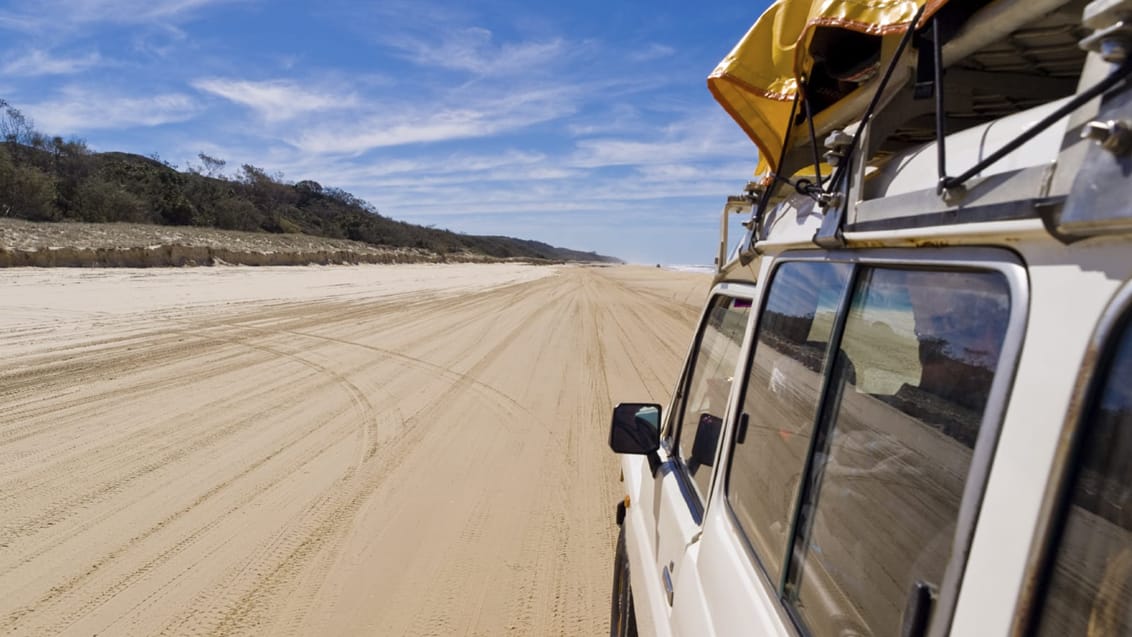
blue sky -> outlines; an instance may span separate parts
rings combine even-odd
[[[0,3],[0,97],[25,112],[45,134],[84,138],[93,149],[155,154],[184,170],[202,152],[226,160],[229,174],[246,162],[293,181],[312,179],[350,191],[392,218],[474,234],[504,234],[651,263],[710,263],[716,250],[719,211],[727,195],[739,192],[756,164],[757,149],[710,97],[704,79],[760,14],[766,3],[584,1],[567,3],[384,1],[269,2],[265,0],[7,0]]]

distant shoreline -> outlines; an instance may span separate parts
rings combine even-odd
[[[499,258],[467,252],[441,254],[424,249],[377,246],[361,242],[296,234],[255,233],[182,226],[163,226],[146,224],[61,222],[37,223],[14,219],[0,219],[0,268],[23,267],[128,267],[132,268],[234,265],[261,266],[442,263],[509,263],[556,264],[564,262],[526,258]]]

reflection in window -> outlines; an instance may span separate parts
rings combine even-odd
[[[951,555],[956,520],[973,451],[1005,334],[1009,312],[1009,290],[1003,275],[991,272],[948,272],[869,268],[858,277],[833,370],[825,410],[830,425],[819,429],[813,464],[807,475],[785,593],[812,634],[897,635],[909,591],[919,582],[938,588]]]
[[[1070,500],[1040,618],[1038,635],[1107,637],[1132,634],[1132,330],[1126,327],[1106,376],[1101,376],[1103,385],[1098,399],[1083,422],[1079,461],[1068,496]]]
[[[746,388],[743,410],[742,442],[734,447],[728,484],[728,500],[742,528],[771,578],[777,580],[781,572],[797,487],[805,463],[820,397],[823,366],[836,312],[845,292],[851,267],[847,264],[792,262],[779,266],[771,285],[769,296],[758,326],[758,336]]]
[[[751,307],[751,300],[719,296],[712,301],[701,336],[681,418],[679,436],[680,455],[702,496],[707,495],[716,450],[731,386]]]

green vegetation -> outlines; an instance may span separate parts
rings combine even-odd
[[[470,253],[499,258],[618,262],[615,258],[550,246],[544,243],[499,236],[473,236],[409,224],[381,216],[373,206],[347,192],[308,180],[291,183],[258,167],[245,163],[232,178],[224,175],[226,161],[200,153],[200,163],[183,172],[157,158],[114,152],[94,153],[79,139],[50,138],[37,131],[19,110],[0,99],[0,216],[42,221],[128,222],[211,227],[223,229],[277,233],[302,233],[315,236],[359,241],[380,246],[419,248],[443,255]]]

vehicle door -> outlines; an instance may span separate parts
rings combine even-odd
[[[670,615],[676,592],[674,585],[687,548],[698,538],[712,483],[722,429],[727,421],[733,383],[750,320],[755,286],[740,284],[721,284],[713,292],[663,430],[657,465],[652,476],[654,492],[652,504],[656,522],[655,571],[651,575],[659,579],[667,607],[661,610]]]

